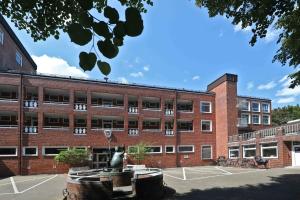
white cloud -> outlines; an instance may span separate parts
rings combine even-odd
[[[138,78],[136,77],[143,77],[144,76],[143,72],[137,72],[135,73],[130,73],[130,76]]]
[[[250,32],[251,31],[251,27],[250,26],[246,27],[243,29],[242,28],[242,23],[241,22],[239,23],[238,24],[234,26],[234,31],[236,32],[241,31],[246,32]]]
[[[120,83],[127,84],[129,83],[127,79],[124,77],[118,77],[118,80]]]
[[[197,76],[193,76],[192,79],[193,80],[199,80],[200,78],[200,76],[196,75]]]
[[[288,75],[286,75],[281,79],[280,78],[279,83],[281,83],[287,80],[288,79]]]
[[[138,57],[137,56],[134,60],[135,63],[138,64],[140,63],[141,59]]]
[[[273,88],[276,87],[277,84],[273,81],[270,82],[266,84],[262,84],[258,86],[258,89],[261,90],[268,90]]]
[[[271,42],[277,38],[279,34],[279,30],[277,30],[273,28],[268,28],[267,31],[266,37],[262,39],[267,43]]]
[[[150,65],[146,65],[143,67],[144,71],[149,71],[150,67]]]
[[[47,55],[38,56],[32,55],[33,60],[34,60],[37,65],[37,72],[42,73],[48,74],[68,76],[84,78],[88,78],[90,76],[89,75],[85,73],[77,67],[69,65],[64,59],[56,57],[52,57]]]
[[[289,88],[290,84],[292,80],[292,79],[288,78],[290,77],[285,76],[280,80],[282,83],[282,89],[278,90],[276,94],[276,96],[299,96],[300,94],[300,86],[297,86],[293,89]]]
[[[296,101],[296,98],[294,97],[288,97],[286,98],[281,98],[276,102],[280,104],[292,103]]]
[[[254,83],[252,82],[248,82],[247,85],[247,89],[250,90],[254,87]]]

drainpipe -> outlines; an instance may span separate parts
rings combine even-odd
[[[23,75],[24,74],[20,73],[20,81],[19,98],[19,130],[19,146],[18,150],[19,158],[19,174],[22,175],[22,147],[23,149],[22,141],[23,143],[22,133],[23,125],[22,127],[23,119]]]
[[[174,129],[174,133],[176,138],[175,139],[175,147],[176,163],[176,167],[178,167],[182,164],[180,164],[180,159],[179,161],[180,157],[178,155],[177,147],[178,147],[180,140],[179,135],[177,131],[177,91],[175,91],[175,97],[173,105],[174,115],[174,122],[173,126],[175,127]]]

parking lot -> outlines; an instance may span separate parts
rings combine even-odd
[[[291,168],[271,169],[269,170],[259,169],[228,168],[211,166],[203,167],[189,167],[164,169],[164,180],[167,187],[165,199],[194,199],[215,200],[228,199],[232,200],[245,199],[249,199],[257,200],[270,198],[279,200],[300,199],[300,168]],[[0,200],[41,200],[63,200],[62,191],[65,187],[65,175],[36,175],[34,176],[16,176],[3,179],[0,179]]]

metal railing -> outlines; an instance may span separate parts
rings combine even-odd
[[[135,136],[139,134],[139,132],[137,128],[133,128],[135,129],[131,128],[129,129],[128,130],[128,135],[133,136]]]
[[[128,110],[129,113],[133,113],[137,114],[138,112],[138,107],[129,107]]]
[[[171,129],[166,129],[165,131],[165,135],[168,136],[174,136],[174,131]]]
[[[70,128],[67,126],[44,126],[43,129],[49,129],[62,130],[67,130]]]
[[[124,109],[124,105],[122,106],[115,105],[109,104],[92,104],[92,107],[109,108],[111,108]]]
[[[300,135],[300,123],[297,123],[293,124],[289,124],[282,127],[283,131],[283,134],[286,135]]]
[[[174,115],[174,113],[173,109],[166,109],[165,111],[165,115],[172,116]]]
[[[110,128],[96,127],[92,127],[91,130],[98,131],[110,130],[113,131],[124,131],[124,128]]]
[[[86,135],[87,131],[87,128],[85,127],[75,127],[74,130],[74,135]]]
[[[0,98],[0,103],[1,101],[12,102],[18,102],[18,99],[12,98],[14,99],[6,98]]]
[[[258,132],[250,132],[242,134],[242,139],[245,140],[255,139],[256,137],[256,133]]]
[[[55,101],[45,101],[42,103],[47,104],[51,104],[64,105],[69,105],[69,102],[65,102]]]
[[[258,131],[260,135],[261,138],[270,137],[276,136],[277,134],[277,132],[278,128],[269,128],[271,129],[266,129]]]
[[[29,108],[37,108],[38,106],[38,101],[36,100],[24,100],[24,107]]]
[[[33,134],[39,133],[38,132],[38,130],[37,126],[25,126],[24,129],[24,133]]]
[[[161,111],[161,110],[160,106],[159,108],[152,108],[144,107],[141,109],[148,111]]]
[[[162,130],[160,129],[144,129],[141,131],[150,132],[160,132]]]
[[[74,105],[74,109],[78,111],[86,111],[87,109],[87,105],[84,103],[75,103]]]

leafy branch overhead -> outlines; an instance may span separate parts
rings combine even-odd
[[[218,15],[222,15],[232,20],[233,25],[241,24],[242,28],[251,27],[253,35],[249,43],[253,46],[256,42],[258,38],[266,37],[268,31],[272,27],[276,29],[280,32],[278,40],[279,48],[273,59],[273,62],[278,61],[284,65],[288,63],[288,64],[296,69],[296,72],[290,75],[292,80],[290,87],[293,88],[298,85],[300,85],[300,72],[298,67],[300,63],[300,6],[299,8],[300,0],[247,0],[233,1],[211,0],[196,0],[197,6],[207,8],[210,17],[214,17]]]
[[[35,41],[44,40],[53,35],[55,39],[59,39],[60,34],[60,30],[67,33],[73,43],[82,46],[91,44],[90,52],[81,52],[79,55],[79,66],[85,71],[91,71],[97,65],[101,72],[106,76],[110,73],[111,69],[110,65],[101,58],[99,52],[105,57],[109,59],[115,58],[119,52],[119,47],[123,45],[125,36],[135,37],[140,35],[144,28],[141,13],[146,13],[145,4],[153,6],[152,0],[119,0],[122,6],[126,7],[125,12],[125,21],[121,20],[118,10],[108,5],[108,0],[53,0],[49,1],[27,0],[2,0],[0,3],[0,12],[10,18],[19,29],[25,29]]]

